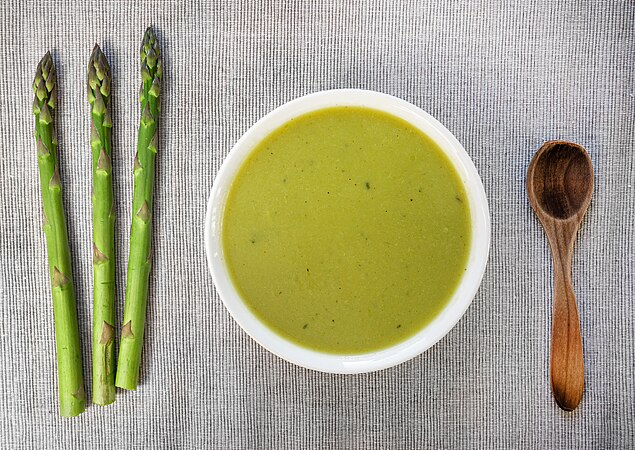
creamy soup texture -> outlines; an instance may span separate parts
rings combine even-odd
[[[411,337],[433,320],[449,301],[466,268],[471,236],[469,206],[461,180],[450,162],[434,141],[405,121],[380,111],[355,107],[337,107],[312,112],[288,122],[261,141],[241,167],[230,189],[223,214],[222,235],[223,252],[232,279],[246,305],[270,329],[302,346],[323,352],[341,354],[358,354],[382,349]]]

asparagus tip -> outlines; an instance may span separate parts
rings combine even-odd
[[[156,40],[156,35],[152,27],[153,26],[148,26],[145,31],[144,36],[143,42],[145,43],[154,40]]]
[[[152,27],[148,27],[144,35],[140,50],[141,60],[143,65],[147,65],[150,67],[154,67],[159,56],[160,52],[158,40],[154,31]]]
[[[50,51],[47,51],[38,64],[32,86],[36,97],[36,102],[47,102],[51,100],[51,108],[54,108],[56,102],[55,98],[51,99],[51,94],[56,98],[56,92],[55,88],[56,84],[56,74],[54,65]],[[34,114],[40,113],[34,107]]]
[[[109,108],[109,100],[111,84],[110,67],[106,58],[98,44],[95,44],[89,60],[87,71],[87,90],[88,100],[92,107],[92,113],[102,116]]]

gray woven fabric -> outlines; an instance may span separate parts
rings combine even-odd
[[[213,2],[44,1],[4,2],[0,5],[0,328],[0,449],[52,448],[385,449],[526,448],[625,449],[635,447],[635,305],[634,249],[635,223],[634,113],[635,10],[630,0],[350,1],[221,1]],[[206,202],[215,174],[231,146],[250,125],[274,107],[305,93],[340,87],[368,88],[399,96],[423,108],[443,122],[466,147],[482,177],[490,203],[493,231],[490,261],[481,288],[464,318],[443,340],[420,357],[392,369],[360,376],[331,376],[292,366],[260,348],[233,322],[216,295],[203,252],[203,225]],[[165,82],[155,210],[155,255],[140,387],[136,393],[120,392],[114,406],[91,406],[77,419],[58,418],[52,313],[38,186],[30,85],[39,57],[52,48],[60,77],[59,131],[62,175],[73,256],[86,380],[90,379],[90,342],[92,297],[89,120],[84,84],[85,68],[94,42],[101,43],[114,72],[114,159],[117,206],[118,304],[121,317],[130,222],[132,167],[139,113],[137,48],[146,25],[155,26],[164,52]],[[532,154],[546,139],[572,140],[587,147],[596,169],[596,191],[576,245],[574,282],[580,307],[586,369],[586,390],[580,408],[571,414],[560,411],[551,398],[548,377],[551,289],[551,257],[540,226],[527,203],[523,180]]]

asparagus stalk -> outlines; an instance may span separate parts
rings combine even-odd
[[[53,307],[55,326],[60,415],[65,416],[76,416],[85,410],[85,393],[83,379],[81,354],[75,298],[66,223],[63,205],[61,183],[57,153],[57,138],[55,129],[54,114],[57,99],[56,72],[50,52],[47,52],[38,65],[33,85],[35,96],[33,106],[40,182],[44,215],[44,230],[46,238],[49,269],[52,288]]]
[[[137,154],[134,161],[134,177],[133,214],[131,227],[130,246],[123,325],[116,379],[116,386],[134,391],[137,385],[144,331],[149,274],[151,267],[151,248],[153,193],[155,161],[158,145],[158,124],[160,108],[160,83],[162,76],[162,66],[158,41],[152,29],[148,28],[145,33],[140,51],[142,84],[140,92],[141,118],[138,134],[138,143]]]
[[[95,45],[88,64],[87,81],[87,90],[88,100],[91,107],[91,136],[93,189],[92,194],[93,218],[93,267],[94,291],[92,361],[92,380],[93,402],[99,405],[107,405],[115,401],[114,326],[115,313],[114,309],[115,289],[114,228],[115,218],[113,197],[111,157],[112,153],[111,134],[112,129],[111,98],[111,75],[109,65],[99,46]]]

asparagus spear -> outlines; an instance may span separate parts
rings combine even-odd
[[[92,197],[93,213],[93,266],[94,292],[92,362],[92,378],[93,402],[100,405],[106,405],[115,401],[114,328],[115,269],[114,248],[114,226],[115,218],[113,197],[111,157],[112,153],[111,136],[112,126],[111,103],[110,99],[111,81],[110,67],[99,46],[95,45],[88,65],[87,80],[87,92],[91,110],[91,136],[93,187]]]
[[[137,154],[134,161],[134,180],[133,213],[131,228],[129,258],[123,323],[119,356],[116,378],[116,386],[126,389],[135,390],[137,385],[145,322],[149,273],[151,268],[151,233],[155,157],[158,146],[158,125],[160,106],[160,81],[162,77],[162,66],[158,41],[152,29],[148,28],[145,33],[140,51],[142,83],[140,93],[140,99],[142,112],[138,136]]]
[[[33,85],[35,96],[33,106],[40,182],[44,215],[44,229],[47,245],[47,250],[52,291],[55,328],[60,410],[61,416],[76,416],[85,410],[85,393],[83,379],[81,354],[76,307],[72,277],[71,262],[61,188],[61,183],[57,153],[57,139],[54,123],[54,113],[57,98],[56,73],[51,55],[48,51],[38,65]]]

